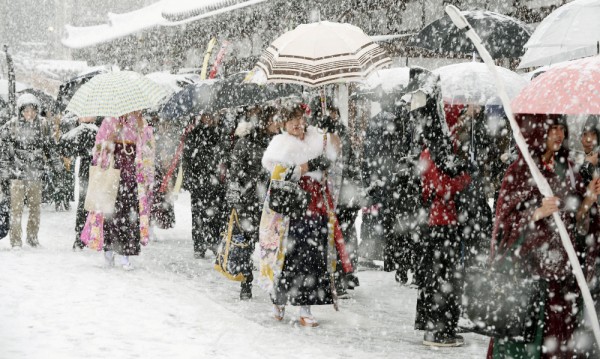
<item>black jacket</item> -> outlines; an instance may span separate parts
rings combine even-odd
[[[7,175],[10,179],[33,180],[41,180],[48,165],[56,170],[60,169],[60,159],[57,153],[55,144],[52,138],[52,127],[46,119],[38,116],[35,120],[28,122],[24,118],[20,117],[12,119],[0,128],[0,141],[1,145],[0,154],[2,166],[9,169]]]

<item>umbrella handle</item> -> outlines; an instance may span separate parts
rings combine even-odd
[[[494,77],[499,96],[503,104],[506,115],[508,119],[517,144],[530,171],[534,180],[542,195],[546,197],[552,197],[553,193],[546,179],[535,164],[529,152],[528,147],[513,114],[511,104],[503,82],[496,69],[495,64],[490,54],[483,44],[480,38],[470,25],[465,17],[461,14],[459,9],[452,5],[447,5],[445,10],[453,22],[459,29],[464,31],[466,36],[471,40]],[[553,218],[557,226],[561,239],[562,244],[567,253],[574,274],[583,297],[585,306],[592,318],[597,318],[597,315],[592,297],[576,253],[564,224],[559,214],[555,211]],[[596,342],[600,345],[600,323],[596,320],[591,320],[591,323]]]

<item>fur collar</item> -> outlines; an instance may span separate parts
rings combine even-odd
[[[323,134],[319,133],[315,127],[309,125],[303,141],[294,136],[284,133],[277,135],[272,139],[263,156],[262,162],[263,166],[270,172],[272,172],[276,164],[281,164],[286,167],[298,166],[307,162],[323,154]],[[337,157],[336,151],[331,141],[330,135],[327,135],[327,156],[330,160],[335,161]],[[306,175],[311,177],[317,180],[321,180],[321,171],[308,172]]]

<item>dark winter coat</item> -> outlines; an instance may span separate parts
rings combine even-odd
[[[4,157],[3,164],[10,168],[10,172],[8,175],[11,179],[30,180],[42,180],[45,169],[48,165],[56,170],[60,170],[60,159],[56,151],[56,147],[52,137],[52,127],[45,118],[38,116],[36,119],[30,122],[21,117],[13,119],[0,128],[0,136],[2,139],[2,156]]]
[[[222,187],[225,180],[225,172],[222,165],[226,162],[230,144],[227,135],[222,128],[215,126],[206,126],[200,123],[186,138],[183,154],[184,188],[190,191],[201,191],[205,187]]]
[[[92,153],[98,128],[95,124],[82,124],[77,127],[62,135],[59,142],[59,152],[62,157],[80,157],[79,180],[88,182],[89,170],[92,160]]]
[[[254,130],[249,134],[239,139],[236,143],[231,154],[228,173],[229,177],[228,192],[239,196],[239,203],[234,206],[238,209],[238,213],[243,229],[254,238],[258,238],[255,234],[257,233],[261,211],[270,175],[264,168],[261,163],[263,155],[272,137],[263,132],[258,130]]]

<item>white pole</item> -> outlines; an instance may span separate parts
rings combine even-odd
[[[454,23],[460,30],[464,30],[467,37],[471,40],[494,77],[498,92],[503,104],[505,113],[509,120],[510,125],[517,144],[531,172],[532,176],[542,195],[546,197],[552,197],[553,193],[545,177],[543,176],[534,162],[529,152],[528,147],[516,121],[513,114],[510,100],[505,89],[504,83],[498,74],[494,61],[477,34],[472,28],[465,17],[461,14],[459,9],[452,5],[447,5],[445,10]],[[592,319],[591,323],[596,341],[600,346],[600,327],[592,298],[586,281],[575,251],[569,237],[564,224],[559,214],[556,211],[553,216],[559,232],[563,246],[567,253],[575,276],[583,297],[585,306]]]

